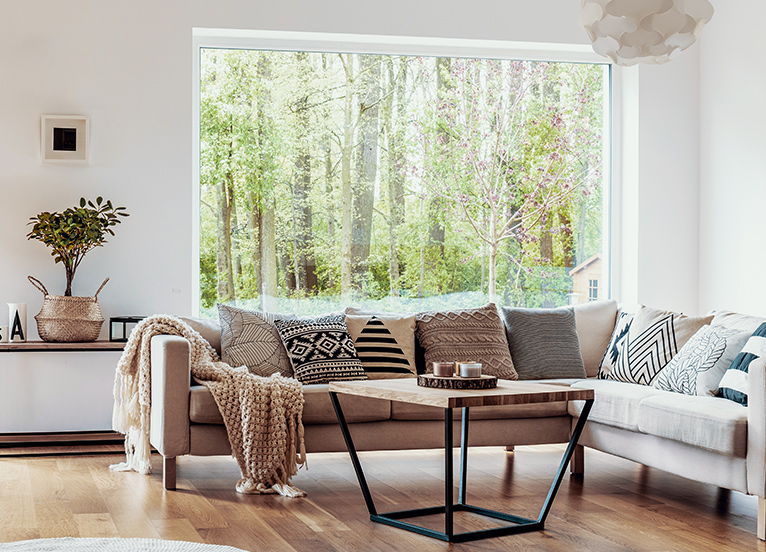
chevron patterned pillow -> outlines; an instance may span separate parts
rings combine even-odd
[[[610,372],[606,375],[606,379],[646,385],[651,385],[660,372],[684,345],[702,326],[711,322],[714,317],[691,317],[678,313],[642,306],[636,314],[628,332],[627,339],[623,339],[619,345],[617,359]]]

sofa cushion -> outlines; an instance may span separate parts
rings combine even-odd
[[[720,326],[707,325],[699,329],[658,375],[653,385],[658,389],[691,395],[715,396],[718,390],[720,380],[734,359],[742,349],[751,333]]]
[[[390,401],[342,394],[338,396],[346,419],[348,423],[383,421],[388,420],[391,416],[391,410]],[[303,387],[304,398],[303,425],[337,423],[337,419],[329,397],[328,384],[318,384]],[[223,424],[223,420],[213,397],[207,388],[201,385],[191,386],[190,403],[190,420],[195,423],[210,424]]]
[[[711,322],[713,317],[690,317],[674,312],[664,311],[642,306],[636,314],[629,328],[627,340],[623,340],[616,363],[606,377],[613,380],[646,385],[651,385],[657,375],[700,327]]]
[[[642,400],[652,396],[667,393],[652,387],[608,380],[588,379],[573,383],[571,387],[590,389],[595,389],[595,400],[591,412],[587,420],[634,431],[638,431],[639,423],[639,405]],[[584,405],[584,401],[570,401],[568,410],[571,415],[579,417]]]
[[[712,311],[708,313],[714,316],[712,324],[745,331],[752,333],[762,324],[766,322],[766,318],[759,317],[728,311]]]
[[[290,320],[276,320],[275,325],[285,346],[291,361],[295,377],[304,384],[327,383],[331,381],[344,381],[363,380],[367,378],[357,354],[345,322],[345,314]]]
[[[618,311],[616,300],[603,300],[580,303],[573,306],[576,323],[576,329],[579,341],[581,355],[587,377],[595,377],[608,346],[615,327]]]
[[[490,303],[480,308],[460,309],[449,311],[431,311],[419,313],[416,318],[418,338],[424,350],[426,370],[432,372],[432,362],[478,362],[482,364],[482,373],[492,375],[505,379],[518,379],[510,354],[504,326],[494,304]]]
[[[346,324],[363,367],[369,379],[380,379],[402,377],[412,377],[416,376],[415,351],[415,315],[402,315],[381,313],[375,314],[354,314],[358,309],[348,308],[346,312]]]
[[[735,358],[731,365],[724,374],[719,385],[719,392],[720,396],[747,406],[748,402],[749,372],[751,366],[762,367],[766,358],[766,322],[758,327],[753,334],[749,337],[742,350]]]
[[[721,398],[681,395],[674,393],[664,392],[660,394],[644,398],[639,404],[638,417],[638,428],[641,432],[678,441],[727,455],[744,458],[747,452],[747,408],[739,404]]]
[[[574,310],[570,307],[554,308],[516,308],[504,307],[499,310],[504,320],[512,360],[520,380],[559,378],[584,378],[586,375],[580,350]]]
[[[254,374],[267,377],[274,373],[279,373],[287,377],[293,376],[290,360],[274,323],[275,319],[294,319],[295,315],[280,315],[255,311],[219,304],[218,308],[221,331],[221,357],[223,361],[235,367],[245,365]]]

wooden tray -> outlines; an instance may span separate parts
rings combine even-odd
[[[417,385],[423,387],[445,389],[470,390],[481,389],[492,389],[497,387],[497,377],[492,375],[483,375],[477,378],[465,378],[457,376],[445,377],[434,376],[433,374],[423,374],[418,376],[417,381]]]

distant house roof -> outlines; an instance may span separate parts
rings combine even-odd
[[[601,261],[602,258],[600,253],[598,253],[571,269],[570,275],[574,274],[586,268],[597,261]]]

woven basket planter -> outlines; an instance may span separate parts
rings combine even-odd
[[[104,321],[97,297],[109,278],[104,281],[93,297],[82,297],[50,295],[44,285],[34,277],[28,276],[29,281],[44,294],[44,301],[40,312],[34,317],[37,323],[38,333],[42,340],[48,342],[91,342],[97,339]]]

